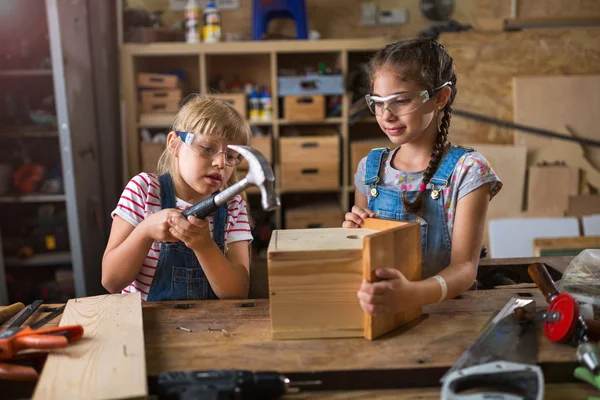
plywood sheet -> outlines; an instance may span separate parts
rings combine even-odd
[[[139,293],[96,296],[69,300],[59,326],[78,324],[84,326],[84,337],[79,341],[60,351],[54,352],[48,357],[32,399],[124,399],[147,398],[147,384],[143,326],[142,319],[141,298]]]
[[[597,120],[597,112],[600,108],[600,75],[581,75],[569,76],[556,75],[552,76],[516,76],[513,81],[514,111],[514,122],[550,130],[567,135],[573,135],[585,138],[600,140],[600,131]],[[585,170],[588,183],[600,189],[600,148],[588,146],[584,147],[576,143],[557,139],[553,139],[516,131],[515,136],[515,143],[528,146],[528,164],[533,165],[543,162],[565,161],[567,165]]]

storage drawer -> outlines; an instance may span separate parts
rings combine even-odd
[[[270,136],[266,136],[264,137],[253,137],[252,140],[251,146],[261,152],[270,163],[272,163],[272,140]],[[249,166],[245,158],[238,167],[238,170],[248,170]]]
[[[340,169],[339,140],[338,136],[285,137],[281,138],[281,150],[280,157],[281,161],[282,189],[289,190],[339,189],[339,173]]]
[[[302,95],[311,95],[315,94],[328,95],[344,95],[344,83],[342,75],[313,75],[311,76],[303,76],[281,77],[278,78],[278,84],[279,96]]]
[[[161,101],[153,101],[150,103],[141,103],[141,109],[143,113],[177,113],[179,109],[179,102]]]
[[[313,95],[311,96],[286,96],[284,99],[284,119],[291,121],[319,121],[325,119],[325,97],[322,95]]]
[[[387,146],[390,148],[394,148],[396,146],[387,139],[379,139],[375,140],[367,140],[355,141],[351,142],[350,147],[350,179],[353,183],[353,177],[357,169],[359,163],[362,158],[368,155],[369,151],[375,148]]]
[[[137,76],[137,84],[138,88],[155,88],[174,89],[178,88],[180,81],[178,76],[170,74],[150,73],[139,73]]]
[[[211,94],[210,96],[216,99],[218,99],[228,103],[245,119],[248,119],[247,108],[247,100],[246,95],[242,93],[238,94]]]
[[[157,102],[168,102],[173,103],[180,104],[182,99],[182,94],[181,90],[177,89],[170,90],[141,90],[141,104],[153,104]]]
[[[339,204],[325,203],[287,209],[285,215],[285,225],[286,229],[330,228],[340,228],[344,219],[342,211]]]

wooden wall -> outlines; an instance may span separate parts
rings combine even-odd
[[[549,29],[525,30],[520,32],[490,33],[467,32],[441,35],[440,40],[456,62],[458,92],[455,108],[487,115],[509,121],[513,121],[512,77],[519,75],[555,75],[600,74],[600,28],[579,28],[577,29]],[[513,144],[513,131],[458,117],[452,119],[451,140],[458,143],[482,143]],[[556,93],[556,98],[539,100],[543,102],[561,102],[560,93]],[[562,132],[562,127],[556,127],[557,131]]]
[[[306,0],[309,20],[309,29],[319,31],[323,38],[367,37],[378,36],[411,36],[430,26],[430,22],[420,14],[420,0],[369,0],[377,3],[380,8],[405,8],[408,13],[408,21],[406,25],[387,27],[378,26],[372,27],[360,27],[361,0]],[[516,14],[521,18],[544,17],[588,17],[592,15],[600,15],[600,0],[519,0]],[[479,18],[495,18],[510,17],[511,0],[455,0],[455,8],[452,18],[462,23],[473,23]],[[237,32],[249,37],[251,32],[251,10],[252,0],[240,0],[240,8],[236,10],[222,10],[223,32]],[[127,0],[128,7],[152,10],[164,9],[163,19],[170,24],[182,17],[182,13],[169,11],[169,0]],[[269,27],[269,33],[293,36],[296,31],[291,21],[275,20]]]

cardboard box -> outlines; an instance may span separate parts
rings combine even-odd
[[[411,281],[420,280],[422,275],[420,236],[420,226],[416,223],[368,218],[363,229],[338,228],[275,230],[272,234],[268,250],[268,260],[271,326],[273,339],[335,338],[340,337],[363,337],[372,340],[420,316],[422,308],[418,307],[393,315],[372,317],[362,311],[356,296],[357,289],[364,278],[372,282],[377,279],[374,274],[375,269],[382,265],[395,266]]]
[[[284,137],[280,138],[281,180],[282,189],[286,191],[320,189],[339,189],[340,161],[339,148],[340,140],[339,136],[311,136],[309,137]]]
[[[321,95],[312,95],[310,96],[288,96],[284,97],[284,118],[289,121],[319,121],[324,120],[326,115],[325,104],[325,96]]]
[[[163,90],[159,89],[154,89],[150,90],[143,90],[140,92],[141,104],[153,104],[156,102],[168,102],[173,103],[180,104],[182,99],[182,91],[179,89],[167,89]]]

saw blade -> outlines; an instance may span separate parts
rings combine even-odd
[[[531,312],[535,312],[535,301],[530,299],[516,298],[511,298],[503,308],[491,321],[485,328],[476,341],[468,348],[454,365],[441,377],[440,382],[444,381],[446,377],[455,371],[482,364],[498,361],[505,361],[524,364],[537,364],[537,340],[535,327],[532,321],[520,322],[513,317],[514,308],[522,307]]]

